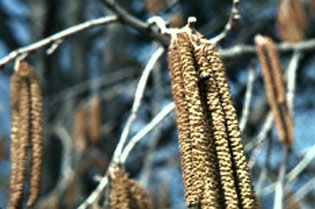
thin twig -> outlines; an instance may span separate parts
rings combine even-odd
[[[161,47],[156,50],[156,51],[152,56],[148,62],[142,74],[138,84],[136,90],[134,101],[130,114],[124,129],[123,130],[118,144],[113,155],[113,162],[117,164],[119,163],[119,159],[122,152],[123,146],[124,146],[129,134],[130,129],[132,124],[135,120],[137,116],[137,112],[138,112],[140,106],[147,81],[151,71],[153,70],[154,66],[159,58],[163,53],[165,48]]]
[[[296,82],[296,73],[298,68],[299,62],[302,56],[302,53],[298,51],[295,51],[292,56],[289,64],[287,70],[286,74],[287,78],[287,94],[286,94],[288,106],[292,117],[293,115],[293,107],[294,97]]]
[[[315,50],[315,38],[301,42],[295,43],[290,43],[284,42],[276,45],[276,50],[277,48],[278,53],[287,53],[296,51],[305,52],[310,52]],[[223,58],[234,58],[242,56],[255,56],[257,52],[255,46],[245,45],[237,45],[235,46],[227,49],[223,49],[219,50],[220,56]]]
[[[121,163],[124,164],[129,154],[137,143],[145,136],[162,121],[168,114],[174,110],[175,106],[173,102],[169,104],[159,112],[149,124],[148,124],[131,139],[124,149],[124,150],[121,155],[120,160]]]
[[[261,130],[258,134],[255,140],[252,140],[246,144],[244,148],[246,152],[249,152],[252,148],[261,143],[265,139],[267,134],[272,127],[273,117],[272,113],[270,111],[267,115],[267,116]]]
[[[253,82],[254,84],[255,77],[255,73],[254,69],[250,68],[248,72],[248,78],[246,91],[245,96],[244,104],[242,112],[242,116],[240,122],[240,128],[241,132],[243,132],[246,126],[249,114],[250,104],[252,96]]]
[[[288,156],[289,152],[288,150],[284,148],[283,151],[283,158],[281,163],[279,172],[277,181],[275,187],[274,208],[273,206],[274,209],[282,209],[283,207],[283,193],[284,195],[283,187],[285,180],[285,176],[287,164]]]
[[[32,44],[15,50],[11,52],[6,56],[0,59],[0,67],[13,60],[19,56],[23,54],[28,54],[41,48],[55,43],[56,42],[60,42],[60,40],[63,40],[68,37],[78,33],[85,30],[98,26],[107,24],[115,22],[118,20],[117,16],[113,15],[111,16],[107,16],[96,19],[91,20],[71,27],[59,32],[39,41]],[[57,47],[59,46],[58,44]]]
[[[115,14],[118,16],[119,20],[122,24],[125,24],[135,29],[149,37],[157,41],[163,45],[168,47],[169,42],[169,38],[166,36],[161,35],[158,31],[153,29],[152,25],[137,18],[121,7],[117,4],[117,1],[111,0],[101,0],[102,3]]]
[[[170,112],[174,110],[175,106],[174,103],[170,103],[164,108],[152,119],[150,123],[145,126],[141,131],[132,138],[128,144],[124,149],[122,155],[120,155],[120,162],[125,162],[130,152],[133,148],[136,143],[138,142],[147,134],[161,122]],[[100,193],[104,190],[108,183],[109,172],[107,172],[102,178],[100,182],[96,188],[91,194],[78,208],[79,209],[85,209],[90,205],[97,200],[100,195]]]
[[[302,160],[300,161],[298,165],[293,168],[286,176],[289,182],[295,181],[294,180],[299,174],[310,164],[315,157],[315,145],[313,145],[307,152]]]
[[[116,164],[117,165],[120,161],[120,157],[124,146],[126,141],[129,134],[129,131],[133,122],[136,118],[137,113],[140,106],[143,95],[148,78],[150,73],[153,69],[155,64],[164,51],[164,47],[159,47],[151,57],[146,66],[144,70],[138,83],[135,95],[133,106],[125,127],[123,131],[122,132],[120,139],[116,147],[110,165]],[[104,189],[108,183],[108,180],[109,172],[107,171],[96,188],[90,195],[78,208],[79,209],[85,209],[99,198],[100,194]]]
[[[303,185],[298,191],[294,193],[293,198],[294,198],[296,202],[300,202],[309,192],[314,191],[315,185],[315,177],[313,177],[313,178]]]
[[[239,12],[237,6],[238,8],[239,0],[233,0],[233,4],[230,15],[229,19],[225,26],[224,30],[218,35],[210,40],[211,43],[215,45],[216,45],[227,36],[228,32],[232,29],[232,27],[240,18]]]

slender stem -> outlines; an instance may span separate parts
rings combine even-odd
[[[98,26],[107,24],[115,22],[118,20],[117,16],[113,15],[111,16],[107,16],[85,22],[71,27],[59,32],[39,41],[32,44],[15,50],[10,53],[6,56],[1,59],[0,60],[0,67],[13,60],[23,54],[28,54],[41,48],[52,44],[56,43],[52,49],[51,47],[49,51],[48,49],[48,53],[52,53],[60,44],[60,40],[61,41],[68,37],[78,33],[85,30]]]

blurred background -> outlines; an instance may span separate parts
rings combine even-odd
[[[45,48],[32,53],[27,59],[35,68],[41,84],[44,104],[44,160],[40,199],[35,208],[75,208],[87,198],[97,185],[99,177],[105,173],[113,152],[130,113],[136,86],[145,65],[159,45],[151,39],[131,28],[117,23],[98,27],[72,36],[63,42],[52,55],[46,55]],[[256,56],[254,54],[243,56],[230,56],[224,59],[231,88],[239,118],[241,118],[249,77],[252,81],[253,86],[248,119],[243,131],[243,138],[256,190],[263,208],[271,208],[274,202],[275,187],[283,154],[283,146],[277,139],[277,132],[271,122],[260,66]],[[294,58],[297,63],[293,113],[295,139],[287,163],[284,191],[284,208],[314,208],[315,203],[315,138],[315,48],[303,53],[280,53],[282,68],[285,73],[290,63]],[[69,27],[88,20],[111,14],[99,0],[23,0],[0,0],[0,59],[16,48],[25,46]],[[173,112],[138,144],[127,159],[126,168],[131,177],[137,179],[152,194],[156,208],[185,209],[175,117]],[[284,41],[295,42],[303,42],[315,38],[315,0],[295,0],[241,0],[239,7],[241,19],[219,46],[223,51],[231,47],[241,44],[254,46],[254,35],[259,34],[270,36],[277,44]],[[182,27],[189,16],[196,16],[198,21],[195,27],[209,39],[222,31],[229,17],[232,4],[231,0],[213,1],[197,0],[117,0],[118,4],[143,21],[154,15],[158,15],[170,22],[171,27]],[[151,74],[137,118],[131,128],[129,139],[139,131],[172,100],[166,55],[164,52]],[[8,200],[10,172],[10,96],[9,84],[13,66],[13,61],[0,70],[0,208],[5,208]],[[290,17],[283,15],[287,12],[299,22],[295,26]],[[291,24],[291,29],[284,28]]]

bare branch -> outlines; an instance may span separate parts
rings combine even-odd
[[[173,102],[169,104],[158,113],[149,124],[148,124],[131,139],[124,149],[123,153],[121,155],[120,160],[122,164],[124,164],[129,154],[137,143],[145,136],[162,121],[168,114],[174,110],[175,106]]]
[[[229,19],[225,26],[224,30],[218,35],[210,40],[211,43],[215,45],[216,45],[227,36],[228,32],[232,29],[232,27],[240,18],[239,12],[237,6],[238,8],[239,0],[233,0],[233,4],[230,15]]]
[[[250,105],[252,94],[253,85],[255,78],[255,73],[254,69],[250,68],[248,74],[248,79],[246,91],[245,96],[244,107],[243,105],[242,116],[240,122],[240,128],[241,132],[243,132],[246,126],[249,114]]]
[[[276,49],[277,49],[279,53],[287,53],[296,51],[305,52],[310,52],[315,50],[315,39],[309,39],[309,40],[301,42],[295,43],[286,43],[288,42],[281,43],[276,45]],[[233,58],[243,56],[256,56],[256,50],[255,46],[245,45],[237,45],[228,49],[222,50],[219,51],[219,52],[222,58]]]
[[[293,116],[293,106],[295,89],[296,81],[296,73],[298,68],[299,62],[302,56],[301,52],[295,51],[294,54],[293,54],[286,72],[287,80],[287,92],[286,97],[287,95],[287,101],[289,109],[290,113],[291,111],[291,116]]]
[[[283,187],[285,180],[285,178],[287,163],[289,151],[287,149],[283,149],[283,158],[281,163],[279,172],[277,181],[275,185],[275,190],[274,205],[273,209],[282,209],[283,207],[283,198],[284,194]]]
[[[136,118],[138,110],[140,106],[143,95],[147,81],[148,78],[151,71],[153,70],[154,66],[159,58],[163,53],[165,48],[161,47],[155,51],[155,52],[148,62],[146,66],[138,83],[135,95],[135,97],[131,112],[128,119],[125,127],[122,133],[119,141],[116,147],[110,165],[117,164],[120,162],[121,153],[123,152],[123,148],[129,134],[129,131],[133,122]],[[78,208],[79,209],[85,209],[99,198],[100,194],[108,184],[108,180],[109,172],[107,171],[96,188],[91,194]]]
[[[39,41],[25,47],[20,48],[13,51],[5,57],[1,58],[0,63],[0,67],[13,60],[19,56],[23,54],[28,54],[41,48],[49,45],[53,44],[54,47],[49,49],[48,53],[51,53],[51,51],[57,49],[55,48],[59,46],[60,39],[61,40],[85,30],[98,26],[115,22],[118,20],[117,16],[113,15],[114,16],[107,16],[96,19],[91,20],[74,26],[66,29]]]
[[[164,50],[163,46],[156,50],[156,51],[150,59],[145,68],[139,81],[136,91],[134,101],[131,112],[127,121],[125,128],[124,128],[122,133],[118,144],[113,155],[113,162],[117,164],[119,161],[122,150],[128,137],[131,126],[135,119],[136,119],[138,110],[140,106],[145,88],[147,81],[151,71],[153,70],[155,64],[164,51]]]
[[[315,157],[315,145],[313,145],[307,152],[304,157],[299,163],[296,167],[295,167],[287,174],[287,178],[289,182],[295,181],[293,180],[310,164]]]
[[[160,34],[157,30],[153,30],[153,29],[152,25],[141,20],[132,15],[124,9],[118,5],[115,1],[111,0],[101,0],[102,3],[115,14],[118,16],[119,21],[123,24],[125,24],[133,28],[159,42],[164,46],[168,46],[169,42],[169,38]]]
[[[309,192],[314,191],[315,185],[315,177],[313,177],[313,178],[303,185],[293,196],[296,201],[297,202],[301,201]]]

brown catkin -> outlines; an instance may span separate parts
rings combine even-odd
[[[224,66],[216,48],[208,42],[206,42],[205,52],[204,52],[209,62],[214,73],[214,78],[216,79],[218,91],[220,98],[221,104],[225,115],[227,131],[229,139],[230,147],[230,151],[232,155],[232,160],[236,175],[237,188],[239,192],[242,208],[246,209],[257,208],[259,207],[256,198],[254,190],[252,185],[250,172],[247,164],[246,157],[242,142],[240,130],[238,124],[237,116],[236,111],[233,104],[232,97],[229,86],[228,84]]]
[[[19,158],[18,156],[20,144],[19,143],[19,133],[20,129],[19,116],[19,101],[20,95],[19,97],[20,91],[20,77],[18,73],[14,73],[11,78],[10,84],[11,102],[11,170],[10,189],[12,193],[15,189],[17,171]]]
[[[113,179],[110,192],[110,209],[122,209],[120,208],[128,209],[153,209],[153,203],[151,198],[147,191],[142,187],[141,187],[139,183],[134,180],[128,178],[128,176],[120,167],[114,171],[113,175]]]
[[[131,179],[129,179],[129,192],[131,208],[134,209],[153,209],[153,202],[151,197],[147,191],[136,181]]]
[[[203,108],[201,103],[201,99],[198,84],[198,76],[195,67],[194,58],[192,48],[189,37],[186,33],[182,33],[178,35],[178,42],[180,57],[180,61],[182,64],[182,72],[184,83],[185,96],[187,104],[189,115],[189,124],[191,136],[192,152],[192,159],[193,169],[194,178],[192,188],[195,193],[198,203],[199,203],[204,189],[205,183],[204,175],[206,172],[205,165],[207,153],[207,149],[209,142],[206,136],[206,129],[204,125]]]
[[[286,148],[290,148],[292,144],[294,139],[293,124],[292,118],[287,105],[285,89],[279,57],[273,42],[270,38],[265,37],[261,36],[257,36],[255,42],[256,40],[257,51],[259,60],[261,65],[262,73],[265,85],[268,102],[274,117],[275,124],[277,128],[279,140],[283,143]]]
[[[88,118],[89,122],[88,126],[89,126],[88,130],[89,140],[91,144],[95,144],[96,143],[100,140],[101,134],[101,101],[98,99],[100,98],[93,98],[89,105],[89,116]]]
[[[302,6],[300,0],[281,0],[279,5],[277,17],[277,23],[278,35],[281,40],[284,41],[292,42],[296,42],[300,41],[304,39],[304,31],[306,27],[306,17]]]
[[[207,97],[207,105],[211,114],[212,118],[212,128],[216,151],[219,171],[220,175],[221,185],[223,192],[225,204],[224,204],[226,208],[238,208],[238,204],[239,205],[237,192],[234,181],[232,161],[231,160],[231,154],[229,150],[229,144],[226,127],[225,126],[225,121],[223,109],[221,105],[216,82],[214,78],[214,73],[211,68],[203,52],[205,45],[203,45],[198,47],[195,54],[199,67],[205,69],[202,71],[207,71],[210,76],[208,80],[205,81],[205,85]]]
[[[43,148],[42,141],[42,106],[41,91],[40,87],[39,82],[32,68],[33,73],[29,80],[30,82],[31,109],[31,127],[32,125],[31,134],[31,164],[30,189],[30,194],[27,203],[28,206],[32,206],[36,201],[39,193],[42,163]]]
[[[113,209],[119,209],[123,208],[127,209],[131,209],[130,206],[130,200],[128,192],[128,176],[124,172],[119,169],[117,169],[114,173],[114,177],[112,183],[110,193],[110,208]]]
[[[27,79],[22,79],[20,84],[19,107],[19,124],[20,122],[19,131],[19,147],[17,155],[18,159],[18,163],[16,169],[16,174],[15,183],[11,192],[9,201],[8,208],[19,208],[22,200],[23,191],[25,180],[26,172],[27,154],[28,144],[30,133],[30,97],[28,83]]]
[[[181,67],[178,50],[178,45],[177,47],[174,43],[170,45],[168,56],[168,60],[169,64],[170,74],[172,85],[172,93],[174,101],[176,105],[176,116],[179,139],[179,144],[181,156],[181,162],[184,187],[185,199],[187,205],[192,205],[197,203],[197,199],[192,190],[193,178],[192,152],[190,135],[189,124],[189,114],[187,108],[187,104],[185,98],[185,94],[182,74],[181,71]]]
[[[73,127],[73,147],[75,151],[82,152],[86,149],[88,141],[87,143],[87,140],[88,137],[87,132],[86,120],[87,112],[86,107],[84,104],[80,104],[76,112]]]

